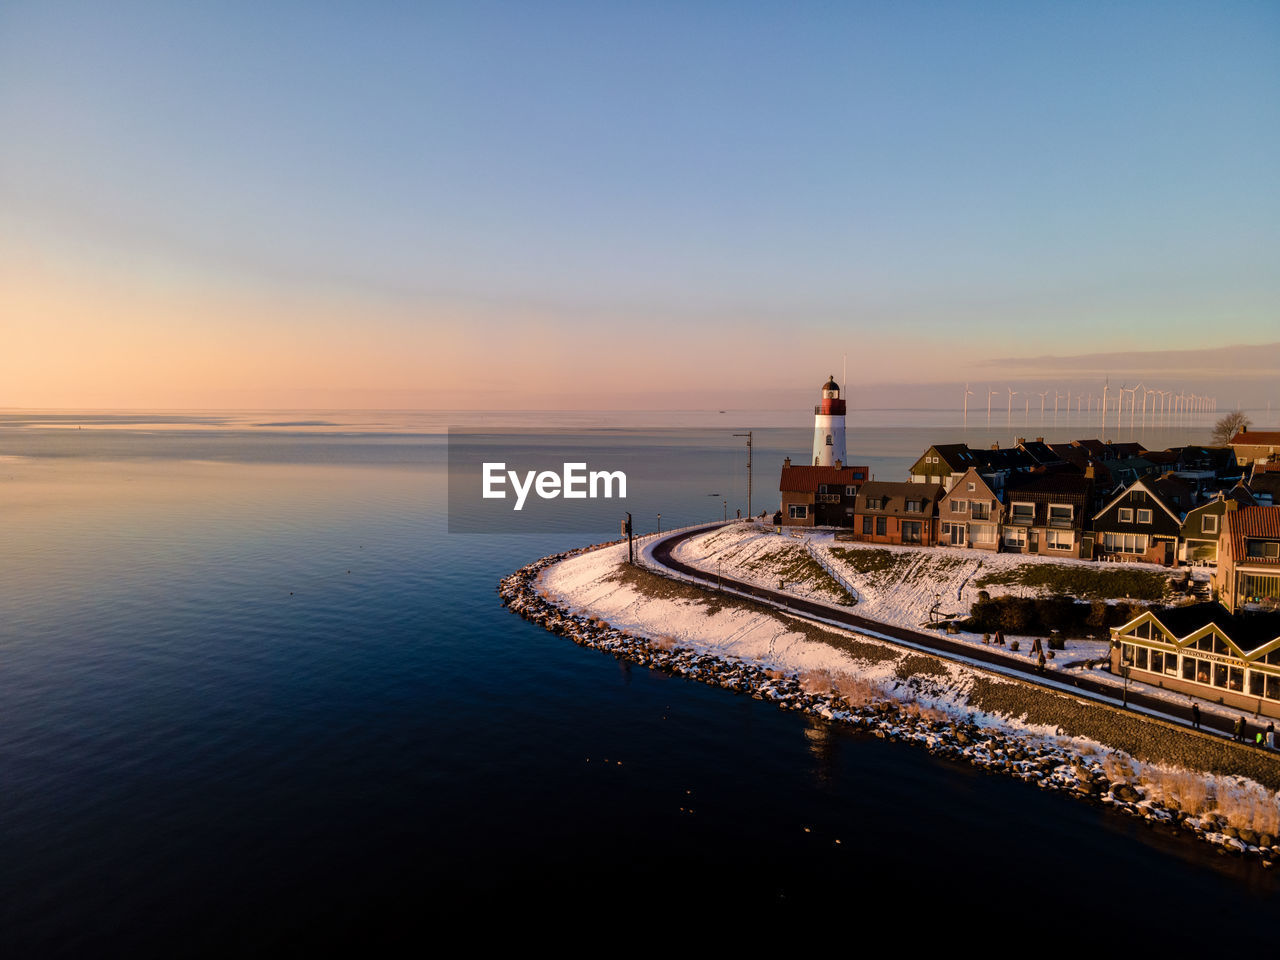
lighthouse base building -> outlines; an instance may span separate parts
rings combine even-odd
[[[822,387],[821,402],[816,406],[812,460],[807,464],[793,466],[790,457],[784,461],[780,482],[780,509],[774,519],[779,525],[813,527],[852,527],[854,520],[854,511],[858,490],[870,477],[866,466],[845,466],[845,427],[846,406],[838,384],[831,377]]]

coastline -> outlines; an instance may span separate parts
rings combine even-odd
[[[1002,676],[976,677],[982,670],[832,627],[822,631],[840,636],[846,651],[806,669],[782,669],[758,656],[738,656],[662,633],[659,622],[648,625],[603,609],[573,601],[547,584],[547,576],[573,559],[594,553],[594,564],[618,543],[594,544],[542,558],[501,580],[498,591],[504,605],[522,617],[580,645],[610,653],[618,659],[773,702],[779,707],[874,736],[917,744],[934,754],[1098,803],[1154,825],[1174,826],[1228,853],[1259,858],[1268,868],[1280,859],[1280,832],[1276,822],[1274,777],[1261,770],[1265,785],[1240,773],[1213,773],[1175,762],[1196,756],[1187,752],[1188,732],[1166,723]],[[1252,749],[1201,737],[1201,744],[1227,760],[1226,769],[1238,768],[1231,758],[1249,759]],[[691,586],[702,594],[703,609],[684,612],[705,620],[724,612],[720,596]],[[847,669],[850,649],[861,667],[878,660],[872,671]],[[1128,752],[1106,739],[1155,748]],[[693,594],[674,602],[687,607],[699,603]]]

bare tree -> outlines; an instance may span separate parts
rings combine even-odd
[[[1226,414],[1217,421],[1212,431],[1212,443],[1217,446],[1226,446],[1237,433],[1248,428],[1251,424],[1249,419],[1243,411],[1237,409]]]

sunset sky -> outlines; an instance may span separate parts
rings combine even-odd
[[[1234,390],[1246,404],[1273,400],[1280,360],[1280,4],[1260,3],[797,3],[61,3],[0,4],[0,407],[428,407],[753,406],[839,372],[842,353],[866,404],[948,395],[953,383],[1165,376],[1172,387]]]

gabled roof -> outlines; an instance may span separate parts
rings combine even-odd
[[[1107,445],[1111,451],[1111,455],[1116,458],[1122,459],[1142,456],[1147,452],[1141,444],[1136,442],[1114,442]]]
[[[1240,484],[1238,484],[1229,491],[1220,491],[1213,497],[1187,511],[1184,522],[1190,519],[1191,514],[1201,511],[1208,507],[1221,506],[1225,500],[1232,500],[1242,506],[1251,506],[1256,505],[1256,501],[1253,497],[1248,488]]]
[[[1019,474],[1012,478],[1006,488],[1006,499],[1011,499],[1015,496],[1039,495],[1048,496],[1069,496],[1088,497],[1093,481],[1081,474],[1066,472],[1052,472],[1041,469],[1027,474]]]
[[[889,514],[906,514],[905,504],[908,500],[925,502],[923,513],[912,512],[912,516],[920,516],[927,518],[932,516],[937,502],[946,494],[941,485],[901,482],[872,481],[862,484],[858,492],[856,508],[860,512],[868,509],[866,503],[868,499],[882,498],[886,501],[884,509],[878,512]]]
[[[1138,479],[1120,491],[1100,510],[1093,516],[1095,522],[1134,491],[1143,491],[1150,497],[1152,502],[1165,511],[1177,524],[1181,525],[1183,521],[1182,511],[1174,510],[1162,494],[1174,493],[1176,488],[1167,486],[1164,480],[1154,481],[1147,479]],[[1169,481],[1170,484],[1176,484],[1182,491],[1181,495],[1189,497],[1190,491],[1176,481]]]
[[[796,465],[783,467],[780,480],[779,492],[790,492],[816,493],[820,484],[841,486],[860,484],[869,476],[869,468],[862,466],[843,467],[838,470],[833,466]],[[855,478],[855,474],[861,474],[861,478]]]
[[[1257,505],[1257,501],[1251,489],[1240,481],[1222,496],[1236,501],[1239,505],[1252,506]],[[1279,475],[1276,480],[1280,480]]]
[[[1061,462],[1063,458],[1054,450],[1052,446],[1039,439],[1032,441],[1023,441],[1017,446],[1022,450],[1037,464],[1044,464]]]
[[[1280,506],[1245,506],[1226,513],[1226,543],[1232,559],[1235,563],[1252,565],[1259,564],[1280,566],[1280,558],[1263,558],[1247,556],[1245,544],[1246,539],[1271,539],[1280,540]]]
[[[1100,439],[1094,438],[1073,441],[1072,446],[1087,450],[1099,459],[1105,459],[1110,457],[1110,452],[1106,443]]]
[[[1243,445],[1250,446],[1280,446],[1280,431],[1240,431],[1229,442],[1231,446]]]
[[[971,499],[976,494],[981,493],[986,497],[999,501],[999,494],[992,489],[981,472],[976,468],[970,467],[941,499],[947,499],[957,494],[961,499]],[[974,482],[980,485],[975,491],[962,490],[961,485],[967,482]]]
[[[1130,630],[1145,620],[1151,620],[1175,638],[1175,645],[1186,646],[1208,633],[1206,627],[1216,626],[1218,631],[1242,658],[1253,659],[1280,645],[1280,614],[1245,612],[1231,614],[1221,603],[1205,602],[1185,606],[1150,609],[1116,629],[1122,632]]]

